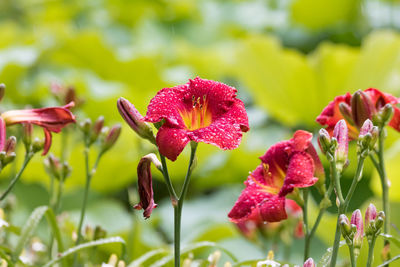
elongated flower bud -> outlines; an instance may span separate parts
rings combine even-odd
[[[371,203],[370,203],[365,213],[365,226],[368,227],[369,227],[370,223],[376,219],[377,215],[377,211],[375,206]]]
[[[313,259],[312,258],[308,258],[305,262],[303,266],[304,267],[315,267],[315,264]]]
[[[351,107],[347,104],[343,102],[339,103],[339,110],[342,115],[346,121],[350,123],[352,125],[354,125],[354,122],[352,116],[352,112]]]
[[[341,230],[343,237],[348,237],[351,233],[351,228],[350,223],[346,215],[345,214],[341,214],[339,218],[339,222]]]
[[[357,144],[358,146],[358,154],[364,157],[368,156],[369,152],[373,150],[376,143],[378,139],[379,134],[379,130],[377,126],[374,126],[371,120],[367,119],[364,123],[360,130],[360,132]]]
[[[145,139],[147,139],[151,142],[155,144],[155,140],[153,132],[151,126],[147,123],[143,121],[143,117],[137,110],[134,106],[134,105],[124,98],[123,99],[122,97],[118,99],[117,106],[120,113],[123,118],[132,129],[141,137]]]
[[[333,132],[333,136],[337,139],[338,145],[335,152],[335,156],[336,166],[339,171],[342,171],[344,167],[347,163],[348,151],[348,145],[349,141],[348,130],[346,122],[342,119],[336,124]]]
[[[23,142],[27,151],[29,151],[30,146],[32,142],[33,129],[33,125],[30,123],[24,123],[23,126]]]
[[[322,153],[325,154],[329,153],[330,151],[331,143],[331,139],[329,134],[326,130],[322,128],[319,132],[318,142]]]
[[[364,92],[360,90],[357,90],[353,95],[351,99],[351,103],[352,117],[355,124],[358,128],[360,128],[364,122],[366,120],[372,117],[373,107],[372,102],[369,96]]]
[[[110,149],[116,142],[121,132],[121,126],[118,122],[118,124],[115,124],[108,132],[104,140],[102,147],[103,152],[104,152]]]
[[[6,88],[5,84],[1,83],[0,86],[0,102],[4,96],[5,92],[5,88]]]
[[[104,117],[102,116],[100,116],[95,122],[91,131],[90,136],[90,143],[94,143],[98,138],[103,128],[104,124]]]
[[[393,105],[388,103],[388,104],[385,105],[380,112],[380,118],[382,126],[383,126],[390,122],[391,119],[393,115],[394,111]]]
[[[355,253],[358,257],[359,253],[359,251],[361,247],[363,239],[364,232],[364,228],[363,223],[361,212],[358,208],[357,210],[354,211],[351,218],[351,224],[356,226],[356,231],[354,236],[353,243],[355,251]]]

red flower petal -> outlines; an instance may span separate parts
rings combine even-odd
[[[45,128],[43,129],[44,131],[45,137],[43,150],[42,155],[43,156],[47,154],[51,146],[52,140],[52,136],[50,131]]]
[[[185,105],[182,101],[184,94],[188,87],[186,83],[185,85],[181,85],[171,88],[165,88],[159,91],[154,98],[151,99],[146,115],[143,119],[148,122],[155,123],[160,121],[164,119],[166,124],[170,126],[181,127],[181,128],[185,127],[185,126],[179,111],[185,108]]]
[[[158,147],[161,154],[165,156],[172,161],[175,161],[177,157],[182,151],[186,145],[190,140],[188,136],[186,131],[182,129],[170,128],[163,125],[159,130],[156,137],[156,142]]]
[[[295,187],[301,187],[299,188],[307,187],[311,186],[317,182],[318,178],[314,177],[314,163],[311,156],[305,152],[295,152],[291,157],[289,163],[288,169],[284,183],[284,184],[279,194],[280,196],[284,196],[289,193],[292,192]]]
[[[243,221],[250,220],[257,222],[267,221],[270,222],[275,222],[283,220],[287,218],[287,215],[285,209],[285,199],[269,193],[261,191],[257,186],[247,186],[242,192],[239,198],[232,209],[229,213],[228,216],[232,222],[238,223]]]

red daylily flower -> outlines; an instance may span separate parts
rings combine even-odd
[[[260,158],[262,162],[249,176],[245,182],[246,187],[242,192],[239,198],[228,215],[231,221],[238,223],[238,222],[250,220],[259,221],[275,222],[283,220],[287,218],[287,214],[285,210],[285,196],[290,193],[296,188],[308,187],[314,185],[317,181],[322,166],[314,147],[311,143],[312,134],[308,132],[299,130],[294,135],[292,139],[280,142],[273,146]]]
[[[36,109],[17,110],[13,110],[7,111],[1,114],[0,119],[0,150],[4,145],[6,136],[6,132],[5,125],[11,125],[15,124],[24,123],[34,124],[42,127],[44,131],[45,137],[45,141],[42,155],[46,155],[51,145],[51,132],[59,133],[61,129],[70,123],[75,123],[75,117],[69,109],[74,106],[74,102],[69,103],[69,104],[62,107],[51,107]]]
[[[359,130],[366,119],[369,119],[373,121],[374,116],[376,116],[386,104],[391,104],[394,110],[394,114],[389,124],[389,126],[398,131],[400,131],[400,110],[396,105],[400,103],[400,99],[389,94],[385,93],[373,88],[370,88],[363,91],[358,91],[352,95],[349,92],[344,95],[338,96],[324,108],[321,114],[317,117],[316,121],[320,124],[327,127],[328,132],[332,135],[334,127],[339,120],[345,119],[349,130],[349,137],[353,140],[358,138]]]
[[[155,123],[164,121],[156,136],[156,142],[161,154],[174,161],[184,148],[189,141],[202,142],[214,145],[224,150],[237,148],[240,143],[243,132],[247,132],[249,129],[247,114],[243,102],[236,98],[237,89],[222,83],[203,79],[197,77],[186,84],[170,88],[165,88],[158,92],[156,96],[151,100],[144,121]]]

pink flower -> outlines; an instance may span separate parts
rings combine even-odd
[[[303,267],[315,267],[315,264],[313,259],[312,258],[308,258],[304,263]]]
[[[312,134],[308,132],[299,130],[294,135],[292,139],[280,142],[269,148],[267,152],[261,158],[261,164],[250,174],[245,182],[246,187],[242,192],[239,198],[228,215],[231,221],[238,222],[249,220],[259,221],[276,222],[287,218],[287,214],[285,210],[285,196],[290,193],[296,188],[308,187],[314,185],[318,179],[315,175],[320,173],[322,166],[314,147],[311,145]]]
[[[161,154],[174,161],[184,148],[189,141],[202,142],[214,145],[224,150],[237,148],[241,141],[242,133],[249,131],[248,118],[243,102],[236,98],[237,89],[222,83],[203,79],[197,77],[186,84],[177,86],[172,88],[165,88],[158,92],[156,96],[151,100],[144,120],[151,123],[164,122],[157,134],[156,138],[156,142]]]
[[[316,121],[322,125],[328,126],[327,127],[328,132],[332,133],[334,127],[339,120],[344,119],[346,120],[349,131],[349,135],[352,140],[357,139],[359,131],[366,119],[374,120],[383,109],[386,104],[392,105],[394,112],[394,114],[388,125],[399,132],[400,130],[400,109],[396,106],[400,101],[400,99],[388,94],[382,92],[377,89],[370,88],[363,91],[358,91],[353,94],[347,93],[344,95],[338,96],[324,108],[321,114],[317,117]]]
[[[0,149],[2,149],[5,143],[6,133],[5,126],[16,124],[25,123],[34,124],[42,127],[44,131],[45,137],[45,142],[42,155],[46,155],[51,145],[51,132],[59,133],[61,129],[70,123],[75,123],[75,117],[69,109],[75,104],[72,102],[62,107],[51,107],[36,109],[17,110],[13,110],[7,111],[1,114],[0,121]]]

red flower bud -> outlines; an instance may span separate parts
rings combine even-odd
[[[375,220],[377,216],[377,211],[375,206],[371,203],[370,203],[365,213],[365,226],[369,228],[370,222]]]
[[[143,117],[131,103],[127,100],[122,97],[118,99],[117,104],[118,109],[120,113],[123,118],[134,131],[141,137],[145,139],[147,139],[151,142],[155,144],[155,139],[151,126],[143,120]]]
[[[103,152],[104,152],[110,149],[116,142],[121,132],[121,126],[120,124],[116,124],[109,130],[104,140],[102,148]]]
[[[0,85],[0,101],[1,101],[5,93],[5,86],[2,82]]]
[[[363,222],[362,217],[361,211],[358,209],[354,211],[351,218],[351,224],[356,226],[356,231],[354,236],[353,243],[354,247],[358,249],[361,248],[363,238],[364,230]]]
[[[303,267],[314,267],[316,266],[313,259],[312,258],[308,258],[304,264]]]
[[[338,143],[338,147],[336,148],[335,155],[336,164],[338,171],[342,171],[344,167],[347,162],[348,152],[348,145],[349,141],[348,130],[345,120],[341,119],[343,120],[338,121],[338,122],[335,127],[333,132],[333,136],[335,137]]]
[[[366,120],[372,117],[373,112],[374,108],[371,100],[369,96],[364,92],[360,90],[357,90],[353,95],[351,99],[351,105],[352,117],[355,124],[358,128],[360,128],[364,122]]]

